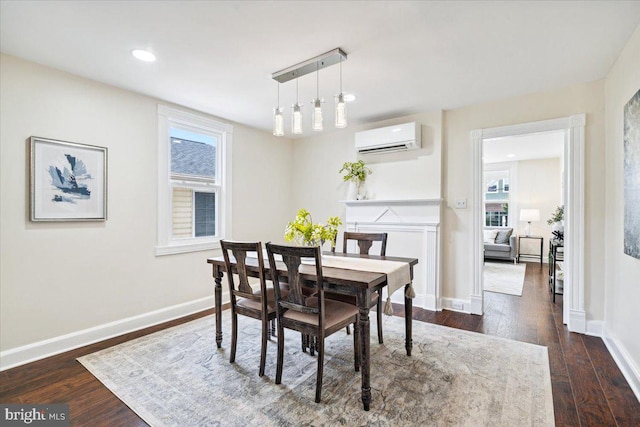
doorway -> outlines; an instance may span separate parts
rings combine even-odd
[[[563,319],[570,331],[585,333],[586,329],[586,318],[584,308],[584,142],[585,114],[563,118],[515,125],[497,128],[479,129],[471,132],[473,151],[473,225],[472,242],[474,275],[471,293],[471,313],[476,314],[483,314],[483,261],[483,234],[485,223],[484,201],[485,187],[483,159],[483,146],[485,140],[512,137],[549,132],[564,132],[564,143],[563,180],[566,190],[564,195],[565,213],[565,263]]]

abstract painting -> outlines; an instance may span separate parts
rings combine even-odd
[[[106,221],[107,167],[107,148],[36,137],[30,137],[31,163],[30,187],[31,195],[31,221]]]
[[[624,253],[640,260],[640,90],[638,90],[625,106],[624,111]]]

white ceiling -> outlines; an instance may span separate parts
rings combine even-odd
[[[522,94],[543,91],[603,78],[640,21],[640,1],[471,2],[365,1],[214,1],[0,1],[0,51],[58,69],[203,111],[223,118],[267,130],[271,128],[271,112],[276,103],[276,85],[270,74],[340,46],[350,56],[343,66],[343,90],[356,94],[357,100],[349,105],[349,123],[371,122],[413,113],[459,107]],[[320,72],[320,95],[328,100],[325,115],[331,119],[332,98],[338,91],[339,67],[333,66]],[[311,99],[315,96],[315,74],[300,77],[300,102],[304,101],[307,118]],[[159,59],[152,64],[139,62],[128,53],[134,48],[149,48]],[[295,101],[294,81],[281,85],[281,105],[288,107]]]
[[[553,158],[562,158],[564,155],[564,145],[565,131],[555,131],[553,132],[546,132],[516,136],[487,139],[483,141],[483,163],[494,163],[536,159]]]

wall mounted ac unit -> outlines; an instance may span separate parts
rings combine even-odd
[[[355,147],[358,154],[377,154],[417,149],[421,148],[421,127],[419,123],[412,122],[403,124],[374,129],[358,132],[355,133]]]

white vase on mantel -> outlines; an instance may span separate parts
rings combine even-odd
[[[358,192],[358,185],[355,181],[351,180],[350,182],[349,180],[349,185],[346,199],[349,200],[357,200]]]

